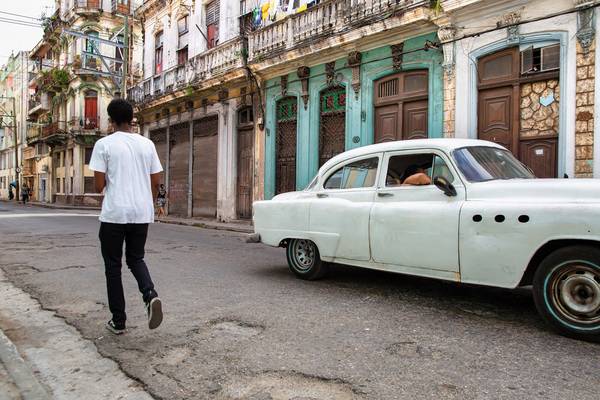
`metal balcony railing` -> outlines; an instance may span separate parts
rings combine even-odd
[[[54,122],[48,123],[48,124],[42,127],[41,137],[46,138],[53,135],[61,133],[67,133],[66,122],[67,121],[56,121]]]
[[[69,123],[69,129],[74,131],[83,130],[95,130],[99,129],[100,125],[100,117],[72,117]]]

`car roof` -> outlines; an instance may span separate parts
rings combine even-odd
[[[490,147],[503,148],[503,147],[495,143],[489,141],[474,139],[438,138],[433,139],[417,139],[388,142],[364,146],[349,150],[335,156],[329,160],[322,166],[321,171],[325,171],[340,162],[353,158],[375,153],[416,149],[435,149],[449,152],[457,148],[477,146],[486,146]]]

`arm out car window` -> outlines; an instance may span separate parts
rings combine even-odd
[[[348,189],[370,187],[374,186],[376,178],[379,159],[377,156],[372,158],[360,160],[346,165],[340,168],[330,175],[324,185],[324,189]]]

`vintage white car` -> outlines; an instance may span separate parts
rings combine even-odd
[[[323,275],[329,262],[474,284],[511,288],[532,285],[535,303],[541,316],[554,328],[565,335],[595,341],[600,340],[600,181],[588,179],[538,179],[505,148],[487,141],[450,139],[426,139],[386,143],[362,147],[337,155],[322,166],[306,190],[276,195],[273,200],[254,202],[254,240],[270,245],[286,247],[289,267],[301,279],[316,279]]]

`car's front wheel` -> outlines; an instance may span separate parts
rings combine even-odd
[[[290,239],[287,245],[287,259],[289,267],[294,274],[301,279],[310,280],[315,280],[320,278],[326,273],[327,267],[325,263],[321,261],[318,249],[315,243],[306,239]]]
[[[579,339],[593,341],[600,341],[600,249],[588,246],[571,246],[554,251],[542,261],[534,276],[533,287],[534,301],[540,314],[555,330],[567,336]]]

